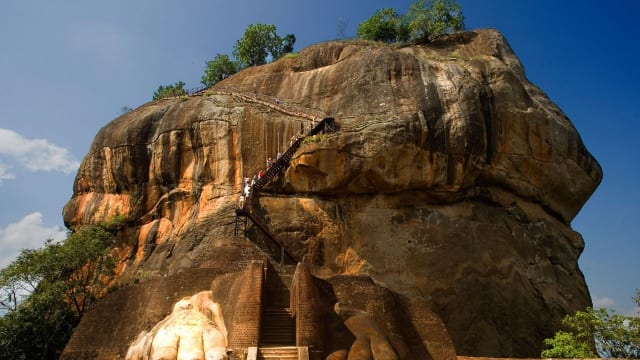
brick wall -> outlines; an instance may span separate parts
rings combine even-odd
[[[291,304],[295,311],[296,331],[296,346],[308,346],[318,350],[324,347],[323,340],[324,334],[323,323],[319,316],[320,311],[319,296],[318,290],[315,286],[313,277],[308,266],[303,263],[299,263],[296,268],[292,290],[293,294],[292,298],[295,303]]]
[[[261,315],[261,300],[262,290],[264,283],[263,261],[253,261],[248,264],[243,276],[242,283],[237,299],[235,299],[235,306],[236,310],[231,321],[232,325],[233,331],[229,333],[229,347],[236,352],[241,351],[247,347],[258,346]]]

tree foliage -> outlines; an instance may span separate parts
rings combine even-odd
[[[574,334],[563,331],[558,331],[553,338],[544,339],[544,344],[548,349],[543,350],[541,356],[544,358],[594,358],[596,357],[594,352],[589,345],[578,340]]]
[[[185,83],[181,81],[174,84],[165,86],[160,85],[153,95],[153,100],[158,100],[163,98],[177,96],[186,95],[187,91],[184,88]]]
[[[619,315],[605,309],[593,309],[589,308],[585,311],[579,311],[575,314],[567,316],[561,321],[568,331],[559,331],[553,338],[545,339],[544,343],[549,348],[542,352],[541,356],[545,358],[553,357],[574,358],[604,357],[609,358],[640,358],[640,318],[636,317]]]
[[[273,59],[277,59],[287,53],[292,51],[296,39],[293,34],[288,34],[283,38],[277,35],[276,30],[276,26],[271,24],[250,24],[247,28],[242,38],[238,40],[234,46],[233,56],[242,63],[244,67],[266,64],[269,56]]]
[[[17,259],[0,271],[0,308],[4,315],[0,319],[0,353],[13,359],[57,359],[80,318],[103,292],[115,266],[115,259],[109,255],[114,241],[113,232],[115,228],[112,223],[93,226],[88,226],[70,235],[66,240],[58,243],[48,240],[42,248],[22,250]]]
[[[465,26],[461,6],[454,0],[418,0],[410,6],[406,15],[400,15],[391,8],[380,9],[370,18],[359,24],[358,33],[359,38],[390,43],[410,40],[427,42],[438,36],[457,31],[464,30]]]
[[[237,62],[230,59],[228,55],[222,54],[217,54],[214,59],[207,62],[206,65],[205,74],[201,77],[201,82],[204,86],[209,87],[235,73],[239,70],[240,66]]]
[[[273,58],[279,58],[289,53],[293,52],[295,41],[296,43],[296,38],[294,34],[286,34],[282,40],[282,45],[280,53],[276,56]]]
[[[393,8],[385,8],[380,10],[379,10],[370,18],[359,24],[357,32],[358,37],[366,40],[383,41],[389,43],[401,41],[406,41],[407,39],[402,37],[408,33],[402,30],[404,26],[402,18]]]
[[[418,0],[410,6],[409,10],[406,16],[410,31],[413,39],[424,41],[429,41],[435,37],[452,32],[464,30],[465,26],[461,6],[454,0],[433,0],[428,2],[425,0]]]

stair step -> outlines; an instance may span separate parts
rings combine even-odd
[[[258,359],[267,359],[274,360],[283,359],[281,360],[290,359],[298,359],[298,351],[297,347],[291,347],[262,347],[258,348]]]
[[[265,307],[263,310],[263,315],[260,333],[260,344],[281,345],[288,345],[295,344],[295,322],[291,314],[291,309],[287,307]]]

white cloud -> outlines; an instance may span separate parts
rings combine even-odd
[[[9,167],[0,161],[0,185],[2,185],[3,180],[11,179],[15,178],[15,175],[7,171]]]
[[[28,170],[35,171],[56,171],[68,174],[76,171],[79,166],[79,162],[73,158],[68,149],[53,144],[44,139],[28,139],[11,130],[0,128],[0,156],[4,156],[12,159]],[[2,174],[6,169],[0,163],[0,182],[2,179]],[[9,177],[14,175],[4,173]]]
[[[599,308],[605,308],[610,309],[615,307],[616,303],[617,302],[613,299],[608,297],[594,297],[593,300],[593,305],[594,309]]]
[[[56,226],[47,227],[43,226],[42,215],[39,211],[27,215],[17,222],[9,224],[5,227],[0,227],[0,267],[4,267],[14,260],[20,250],[30,248],[40,248],[48,238],[59,242],[67,237],[67,232],[63,228]]]

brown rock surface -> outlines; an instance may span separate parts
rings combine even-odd
[[[396,48],[370,42],[333,42],[314,45],[294,57],[246,70],[197,95],[154,101],[118,118],[100,130],[80,168],[74,186],[74,195],[63,211],[66,224],[73,228],[119,215],[128,221],[115,251],[120,255],[119,281],[125,283],[200,267],[229,269],[245,260],[259,258],[259,250],[248,240],[233,237],[234,210],[244,178],[264,167],[264,160],[285,149],[291,136],[325,115],[335,116],[339,130],[310,139],[297,151],[289,169],[253,201],[255,213],[299,257],[314,264],[314,276],[367,275],[397,294],[427,301],[444,322],[459,355],[486,356],[538,356],[543,338],[550,336],[554,325],[563,315],[592,303],[577,261],[584,245],[581,237],[568,224],[600,182],[602,172],[596,160],[588,153],[572,123],[544,93],[527,80],[522,66],[502,36],[491,29],[458,34],[433,45]]]

